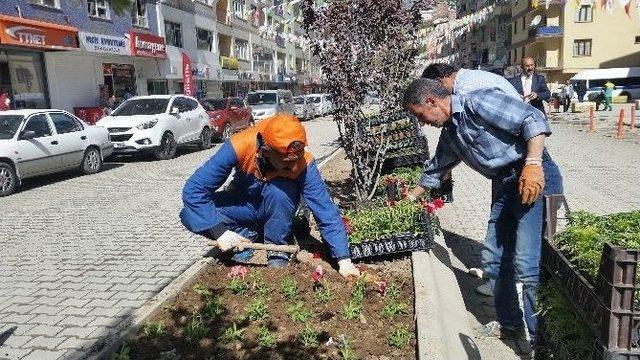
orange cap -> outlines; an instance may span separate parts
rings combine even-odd
[[[307,142],[306,132],[304,128],[296,117],[292,115],[283,113],[279,113],[269,118],[264,120],[266,123],[262,132],[262,136],[266,144],[270,148],[283,155],[297,153],[304,149],[296,148],[289,146],[295,142],[299,142],[306,146]]]

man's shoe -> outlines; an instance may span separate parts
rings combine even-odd
[[[487,324],[486,324],[482,332],[481,336],[485,338],[495,338],[505,340],[526,340],[526,335],[524,327],[516,328],[502,327],[498,321],[493,321]]]
[[[254,254],[254,250],[252,249],[245,249],[245,250],[238,252],[234,253],[234,254],[231,258],[231,260],[237,263],[243,264],[247,264],[251,262],[252,259]]]
[[[485,296],[490,297],[494,296],[493,290],[489,281],[488,281],[483,284],[477,287],[475,291],[479,294]]]

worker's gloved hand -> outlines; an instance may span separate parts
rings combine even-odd
[[[544,172],[541,164],[526,164],[523,169],[519,181],[519,191],[522,200],[522,204],[526,204],[530,205],[533,204],[543,191],[545,183],[544,176]]]
[[[250,242],[250,240],[230,230],[226,230],[217,240],[217,244],[218,248],[222,251],[228,251],[236,247],[241,242]]]
[[[351,260],[352,259],[343,259],[338,261],[339,271],[340,274],[345,278],[354,277],[358,277],[360,276],[360,272],[353,264]]]

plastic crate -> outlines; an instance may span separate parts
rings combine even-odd
[[[361,259],[378,257],[395,254],[417,251],[429,251],[433,246],[433,235],[431,231],[431,224],[430,217],[426,212],[422,212],[420,217],[424,228],[424,232],[417,235],[409,233],[403,233],[395,234],[366,241],[356,244],[349,244],[352,259]]]
[[[420,153],[407,155],[402,155],[397,157],[385,158],[383,166],[383,172],[388,172],[394,169],[403,167],[419,165],[423,165],[430,158],[428,149],[425,151]]]

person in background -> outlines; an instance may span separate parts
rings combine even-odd
[[[522,100],[528,103],[545,114],[544,105],[543,101],[549,101],[551,97],[551,93],[548,88],[544,77],[536,72],[536,67],[535,60],[531,57],[527,56],[522,59],[521,67],[523,72],[520,76],[516,76],[508,79],[519,93],[520,93]]]
[[[578,101],[581,102],[585,101],[584,100],[584,96],[586,95],[587,90],[586,81],[584,80],[579,80],[576,87],[576,92],[578,97]]]
[[[4,90],[3,90],[1,91],[0,92],[0,111],[5,111],[10,110],[11,101],[10,96],[8,92]]]
[[[571,99],[572,99],[574,95],[574,91],[573,86],[570,81],[571,80],[566,80],[565,84],[562,88],[562,98],[563,112],[567,112],[571,104]]]
[[[611,103],[612,105],[613,90],[615,89],[615,85],[610,80],[606,80],[608,81],[604,84],[604,93],[605,105],[604,110],[607,111],[605,110],[613,111]]]

